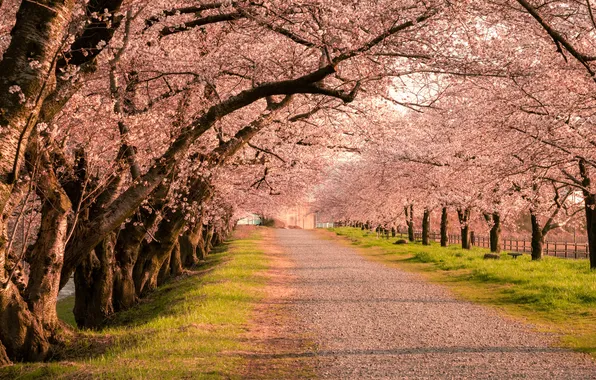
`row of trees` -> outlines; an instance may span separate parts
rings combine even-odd
[[[234,1],[196,2],[97,0],[34,1],[0,0],[0,194],[3,237],[0,252],[0,364],[16,360],[44,360],[60,341],[63,328],[56,317],[56,296],[73,274],[76,288],[75,315],[79,326],[93,328],[101,325],[112,312],[129,307],[164,279],[199,261],[211,242],[223,239],[241,205],[260,206],[265,198],[285,193],[288,201],[304,192],[304,186],[291,180],[317,177],[311,173],[323,162],[320,149],[343,150],[343,139],[328,120],[355,112],[346,106],[362,89],[374,93],[385,88],[395,67],[417,68],[417,46],[434,17],[439,24],[447,2],[371,2],[341,6],[331,2]]]
[[[580,188],[591,235],[593,196],[589,172],[595,161],[590,137],[593,81],[591,43],[594,24],[590,2],[465,1],[425,0],[342,2],[334,1],[246,1],[0,0],[0,199],[2,240],[0,246],[0,364],[16,360],[44,360],[60,341],[63,329],[56,316],[57,291],[75,275],[77,324],[97,328],[112,312],[129,307],[166,277],[200,260],[209,241],[221,240],[242,210],[267,211],[310,195],[309,190],[329,175],[320,170],[332,160],[345,162],[324,205],[349,219],[395,220],[405,205],[418,204],[430,210],[448,202],[464,210],[483,204],[485,213],[506,219],[509,204],[531,204],[538,221],[550,207],[546,201],[556,195],[560,210],[567,210],[570,187]]]
[[[407,118],[386,113],[373,120],[384,137],[373,141],[356,157],[333,169],[326,184],[319,193],[318,207],[329,212],[335,220],[366,221],[389,228],[398,224],[405,225],[412,231],[414,208],[422,215],[423,231],[431,213],[441,214],[441,230],[445,235],[448,210],[456,213],[461,228],[463,248],[469,248],[469,226],[474,219],[484,221],[490,233],[492,251],[498,250],[499,233],[503,225],[515,230],[523,215],[529,215],[532,229],[532,259],[540,259],[546,235],[554,229],[568,227],[585,231],[589,244],[590,268],[596,268],[596,232],[594,228],[594,197],[596,193],[591,175],[595,163],[593,114],[596,109],[593,97],[594,80],[591,51],[594,20],[590,3],[546,2],[533,5],[525,1],[517,1],[520,7],[508,13],[512,24],[490,21],[491,15],[484,18],[483,30],[493,28],[487,37],[496,49],[488,52],[477,51],[478,60],[487,61],[481,54],[508,53],[488,60],[493,63],[500,62],[505,71],[493,70],[492,74],[437,76],[435,82],[423,81],[416,94],[432,100],[422,104],[411,100]],[[536,24],[523,37],[532,44],[523,44],[517,32],[520,23],[528,21],[528,14]],[[387,99],[393,103],[413,98],[402,95],[401,99]]]

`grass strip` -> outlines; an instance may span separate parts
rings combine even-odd
[[[192,273],[177,279],[161,287],[135,307],[116,315],[109,327],[97,332],[82,332],[73,339],[71,352],[63,354],[65,360],[47,363],[19,364],[0,369],[0,377],[15,379],[58,378],[141,379],[168,379],[191,378],[205,379],[240,378],[246,359],[242,353],[251,349],[251,345],[243,336],[252,313],[257,303],[262,299],[266,281],[265,272],[268,268],[268,260],[258,246],[261,236],[256,230],[242,236],[237,236],[217,253],[211,255],[205,267],[210,268],[206,273]],[[72,321],[72,299],[66,299],[60,302],[59,311],[64,321]]]
[[[388,239],[378,238],[376,233],[348,227],[328,229],[347,239],[361,250],[366,257],[390,265],[394,265],[406,270],[422,273],[429,280],[447,285],[455,294],[464,299],[496,307],[505,314],[533,324],[540,330],[559,334],[562,345],[580,351],[589,353],[596,358],[596,271],[590,271],[588,260],[547,257],[533,262],[528,254],[515,259],[507,255],[507,251],[502,252],[499,260],[486,260],[482,258],[488,249],[475,247],[470,250],[463,250],[460,246],[452,245],[446,248],[433,241],[429,247],[417,242],[400,245],[393,244],[398,238]]]

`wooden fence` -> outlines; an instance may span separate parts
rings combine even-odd
[[[588,248],[588,244],[584,242],[572,242],[550,241],[545,241],[543,248],[544,255],[566,258],[589,258]],[[501,237],[501,245],[503,250],[518,252],[522,252],[531,253],[531,241],[522,239],[514,238]],[[487,248],[490,248],[490,240],[488,236],[474,235],[474,240],[471,245]],[[461,235],[457,234],[448,234],[449,244],[461,244]],[[428,237],[434,241],[440,241],[440,233],[435,232],[431,232]],[[415,239],[422,240],[422,231],[414,231]],[[400,234],[401,237],[408,236],[401,231]]]

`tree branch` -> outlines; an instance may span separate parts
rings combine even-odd
[[[555,44],[560,44],[579,62],[584,66],[595,82],[596,80],[595,74],[588,62],[596,60],[596,57],[591,57],[579,52],[570,42],[557,31],[547,22],[541,16],[536,9],[531,6],[526,0],[516,0],[542,27],[555,42]]]

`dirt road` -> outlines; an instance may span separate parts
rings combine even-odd
[[[315,369],[318,377],[340,379],[384,378],[475,379],[596,379],[596,366],[589,356],[554,347],[552,338],[544,334],[534,332],[527,326],[501,317],[493,311],[485,307],[457,300],[441,287],[424,281],[419,276],[365,260],[355,250],[330,240],[321,239],[315,232],[300,230],[276,230],[275,235],[278,244],[295,264],[289,270],[293,276],[291,295],[284,302],[297,323],[295,327],[314,339],[316,344]]]

